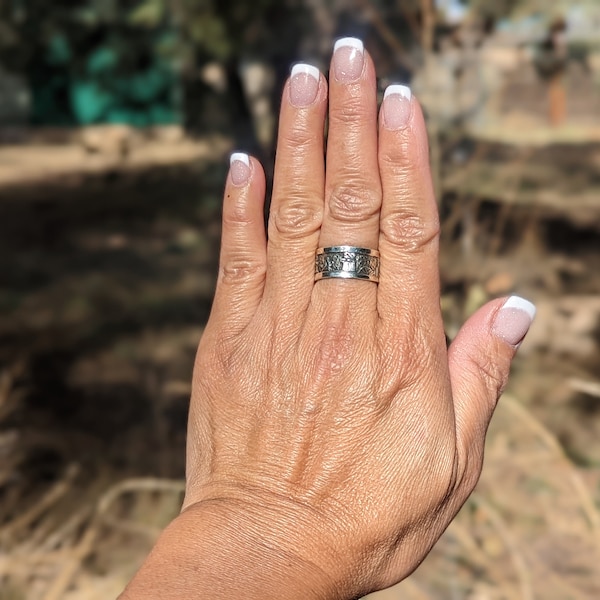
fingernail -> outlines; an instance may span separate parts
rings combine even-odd
[[[407,126],[412,112],[412,93],[409,87],[395,84],[387,87],[384,94],[383,107],[384,124],[387,129],[392,130],[398,130]]]
[[[333,60],[334,74],[336,79],[341,82],[346,83],[350,83],[356,81],[362,74],[364,62],[364,47],[362,41],[356,38],[348,38],[339,39],[334,46]]]
[[[233,184],[240,186],[248,182],[251,174],[250,160],[248,154],[242,153],[233,153],[230,157],[230,173]]]
[[[518,296],[512,296],[504,304],[497,314],[492,329],[494,334],[513,346],[518,346],[526,335],[532,323],[536,313],[536,308],[532,303]]]
[[[310,105],[315,101],[318,92],[320,76],[319,70],[315,67],[307,64],[295,64],[291,70],[290,91],[290,99],[293,106],[300,107],[305,107]]]

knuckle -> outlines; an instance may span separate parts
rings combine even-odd
[[[280,134],[281,140],[279,143],[293,151],[294,156],[301,156],[306,157],[310,152],[314,151],[317,141],[317,139],[311,127],[305,126],[301,126],[300,124],[287,128],[283,128]]]
[[[440,235],[440,224],[438,218],[428,221],[424,220],[420,217],[400,210],[397,210],[382,217],[380,223],[380,230],[382,235],[390,244],[400,247],[406,251],[417,252],[437,242]]]
[[[223,355],[220,350],[213,346],[209,349],[203,351],[199,351],[196,357],[194,368],[193,381],[193,389],[197,387],[206,391],[210,392],[221,378],[223,371],[222,367],[224,361],[223,357],[228,355]],[[211,377],[206,376],[207,373],[212,373]]]
[[[321,226],[322,220],[322,208],[315,206],[315,204],[306,199],[296,199],[296,200],[284,202],[272,216],[273,225],[278,234],[288,238],[293,238],[302,237],[318,231]]]
[[[360,348],[360,340],[357,336],[348,311],[341,307],[340,311],[334,308],[330,313],[329,322],[320,330],[317,342],[313,345],[314,359],[312,371],[314,380],[318,382],[329,381],[333,378],[340,377],[345,370],[353,363],[356,357],[365,355]]]
[[[358,184],[356,185],[343,185],[335,187],[332,192],[329,199],[329,211],[332,218],[342,222],[357,223],[362,222],[378,214],[381,204],[381,196],[369,186],[365,184]]]
[[[459,487],[465,491],[468,496],[471,493],[478,483],[483,465],[483,453],[477,446],[476,448],[472,448],[467,459],[465,468],[464,469],[459,480]]]
[[[223,211],[222,219],[224,227],[241,227],[247,226],[253,223],[253,220],[248,213],[247,208],[243,205],[237,203],[226,207]]]
[[[250,258],[247,256],[236,256],[235,255],[227,258],[220,267],[220,282],[226,285],[237,285],[263,278],[266,274],[266,264],[262,261]]]
[[[413,155],[410,150],[410,145],[406,140],[401,143],[387,146],[379,152],[379,160],[382,168],[397,180],[402,181],[408,179],[411,172],[418,168],[414,160],[411,159]]]
[[[317,347],[316,368],[317,373],[328,378],[333,374],[341,370],[343,364],[344,358],[348,353],[351,342],[348,331],[340,328],[332,328],[328,330],[328,334]]]
[[[374,117],[372,107],[365,102],[363,96],[359,94],[346,98],[342,104],[332,108],[330,112],[330,120],[334,126],[341,125],[346,131],[351,130],[355,131],[362,128],[367,119]]]
[[[398,325],[389,327],[385,334],[383,358],[386,367],[386,371],[392,374],[384,383],[384,395],[393,395],[400,389],[412,388],[419,385],[433,369],[432,364],[435,360],[427,334],[423,327],[419,325],[419,315],[415,312],[408,311],[402,320],[403,325],[400,329],[404,332],[402,336],[391,335],[390,332],[397,331]]]
[[[483,382],[490,395],[496,399],[502,393],[507,382],[507,373],[503,370],[499,364],[490,357],[485,355],[471,361],[476,373]]]
[[[459,484],[459,472],[460,468],[458,463],[457,450],[454,438],[447,438],[444,440],[440,440],[437,450],[433,453],[430,463],[430,471],[434,476],[432,479],[437,483],[434,488],[435,496],[442,502],[446,501],[455,491]]]
[[[223,338],[218,345],[215,352],[214,361],[216,364],[218,371],[226,380],[235,380],[239,374],[239,370],[240,362],[238,358],[238,354],[235,350],[234,340],[226,338]]]
[[[471,493],[476,486],[479,480],[483,464],[483,445],[478,443],[471,443],[457,446],[457,464],[455,484],[454,487],[462,500],[466,499]]]
[[[218,387],[223,380],[230,381],[239,379],[239,366],[235,351],[231,348],[233,344],[231,338],[224,338],[218,345],[211,354],[208,354],[198,360],[196,365],[198,380],[202,382],[202,387],[207,388]],[[211,377],[207,377],[208,373],[212,374]]]
[[[241,340],[238,334],[227,333],[222,330],[218,332],[213,331],[209,333],[207,328],[196,358],[194,376],[196,380],[204,385],[213,383],[218,385],[222,380],[237,381],[241,375],[245,362],[240,351]],[[211,377],[206,376],[211,373]]]
[[[205,377],[207,373],[211,373],[216,374],[217,370],[220,369],[221,358],[218,352],[212,350],[210,351],[198,352],[195,363],[194,376],[194,385],[197,381],[202,384],[208,383],[210,379]]]

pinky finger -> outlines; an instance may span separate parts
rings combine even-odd
[[[265,178],[263,169],[258,161],[242,153],[233,153],[230,160],[230,167],[225,190],[223,207],[220,264],[216,290],[210,322],[216,325],[221,332],[225,331],[229,335],[234,335],[243,330],[252,317],[262,297],[266,271],[266,238],[263,213],[265,196]]]

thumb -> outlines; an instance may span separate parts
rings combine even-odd
[[[466,321],[449,348],[448,355],[451,383],[454,401],[458,445],[467,455],[474,444],[479,444],[482,451],[488,425],[499,398],[507,382],[512,359],[530,327],[536,312],[535,306],[528,301],[517,296],[488,302]]]

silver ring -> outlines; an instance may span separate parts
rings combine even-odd
[[[379,252],[376,250],[351,246],[332,246],[334,247],[317,248],[315,262],[315,281],[331,278],[356,279],[371,281],[377,283],[379,282],[379,271],[380,263]]]

